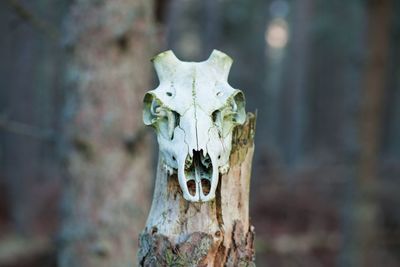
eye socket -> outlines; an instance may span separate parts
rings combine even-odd
[[[180,124],[180,114],[178,112],[171,110],[173,117],[173,123],[174,121],[172,128],[173,126],[173,130],[175,130]],[[171,140],[173,139],[173,135],[172,133]]]
[[[143,120],[145,124],[145,125],[149,125],[154,126],[155,123],[157,119],[156,113],[157,107],[158,109],[161,105],[161,101],[157,99],[153,93],[146,93],[144,97],[143,104],[144,104],[143,115]]]
[[[175,123],[174,128],[178,127],[180,124],[180,114],[178,112],[174,111],[172,111],[175,117]]]
[[[213,123],[216,124],[218,119],[220,118],[220,114],[221,114],[220,110],[215,110],[211,115]]]
[[[225,136],[230,133],[235,126],[244,123],[246,119],[245,106],[245,102],[243,93],[239,90],[236,90],[232,96],[227,99],[228,104],[219,109],[214,111],[211,115],[213,123],[217,127],[219,132],[221,136]]]
[[[180,114],[177,112],[169,108],[162,103],[160,99],[155,96],[154,93],[146,93],[144,100],[143,120],[146,125],[150,125],[157,129],[157,133],[164,137],[164,138],[172,140],[174,136],[175,129],[179,126],[180,122]]]
[[[242,124],[246,121],[245,102],[245,98],[243,92],[239,90],[237,90],[233,98],[232,105],[233,117],[233,121],[237,124],[235,125]]]

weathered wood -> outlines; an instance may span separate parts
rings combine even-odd
[[[254,227],[249,224],[249,191],[252,159],[254,150],[255,114],[248,113],[246,123],[242,126],[237,126],[233,133],[229,172],[220,177],[215,199],[208,202],[199,203],[186,201],[183,197],[176,174],[169,176],[163,167],[162,160],[160,156],[157,172],[157,175],[152,205],[145,229],[140,236],[140,242],[138,256],[138,266],[254,266]]]

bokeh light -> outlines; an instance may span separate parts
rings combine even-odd
[[[289,37],[288,26],[285,20],[278,18],[279,19],[274,19],[268,26],[265,35],[265,39],[267,43],[270,47],[280,49],[285,47],[288,41]]]

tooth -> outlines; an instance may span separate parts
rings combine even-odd
[[[205,149],[203,149],[203,155],[205,158],[207,154],[207,150]]]
[[[219,167],[219,172],[222,174],[226,174],[228,172],[229,168],[229,163],[228,163],[224,165]]]
[[[189,155],[186,157],[185,164],[185,169],[189,168],[192,164],[193,160]]]
[[[163,164],[163,168],[167,174],[168,175],[172,175],[174,173],[174,169],[165,163]]]
[[[190,168],[191,164],[188,160],[186,163],[185,161],[185,169],[186,169]]]
[[[207,166],[207,169],[211,164],[212,166],[212,162],[210,157],[208,155],[205,159],[205,166]]]

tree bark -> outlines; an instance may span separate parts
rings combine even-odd
[[[228,173],[220,177],[215,199],[209,202],[201,203],[194,203],[186,201],[182,196],[176,174],[169,177],[159,160],[156,182],[152,206],[145,228],[141,235],[138,256],[138,266],[254,266],[254,227],[249,224],[249,191],[252,160],[254,149],[255,116],[249,112],[246,124],[239,126],[234,130],[232,142],[232,151],[230,157],[230,169]]]
[[[5,193],[0,195],[0,201],[6,204],[9,211],[8,217],[10,229],[21,234],[35,236],[50,236],[56,231],[58,224],[58,202],[61,181],[57,158],[56,147],[57,136],[55,132],[58,126],[59,112],[60,88],[62,83],[59,75],[63,70],[62,54],[56,41],[48,33],[45,29],[49,24],[55,30],[59,28],[66,4],[63,0],[55,2],[50,0],[32,1],[9,0],[0,2],[0,34],[7,37],[2,38],[0,42],[0,56],[1,60],[0,69],[0,186],[4,183]]]
[[[357,180],[358,192],[357,196],[355,226],[356,234],[355,238],[356,254],[356,258],[358,266],[376,266],[381,264],[378,254],[380,249],[378,245],[378,221],[379,217],[378,196],[380,183],[379,178],[379,157],[381,141],[381,136],[383,109],[382,110],[388,61],[388,57],[390,34],[390,21],[392,8],[392,4],[391,0],[378,1],[376,0],[370,0],[367,5],[369,20],[368,52],[367,61],[365,72],[365,78],[364,91],[362,97],[360,132],[360,142],[361,150],[359,164],[359,175]]]
[[[153,29],[152,10],[152,1],[142,0],[116,0],[110,1],[82,0],[73,2],[67,19],[64,46],[70,54],[67,71],[68,87],[67,101],[65,109],[66,124],[67,158],[67,179],[63,209],[63,221],[59,259],[59,266],[97,266],[134,266],[137,245],[137,237],[144,224],[149,205],[151,181],[151,143],[142,126],[141,97],[150,86],[151,72],[150,63]]]

